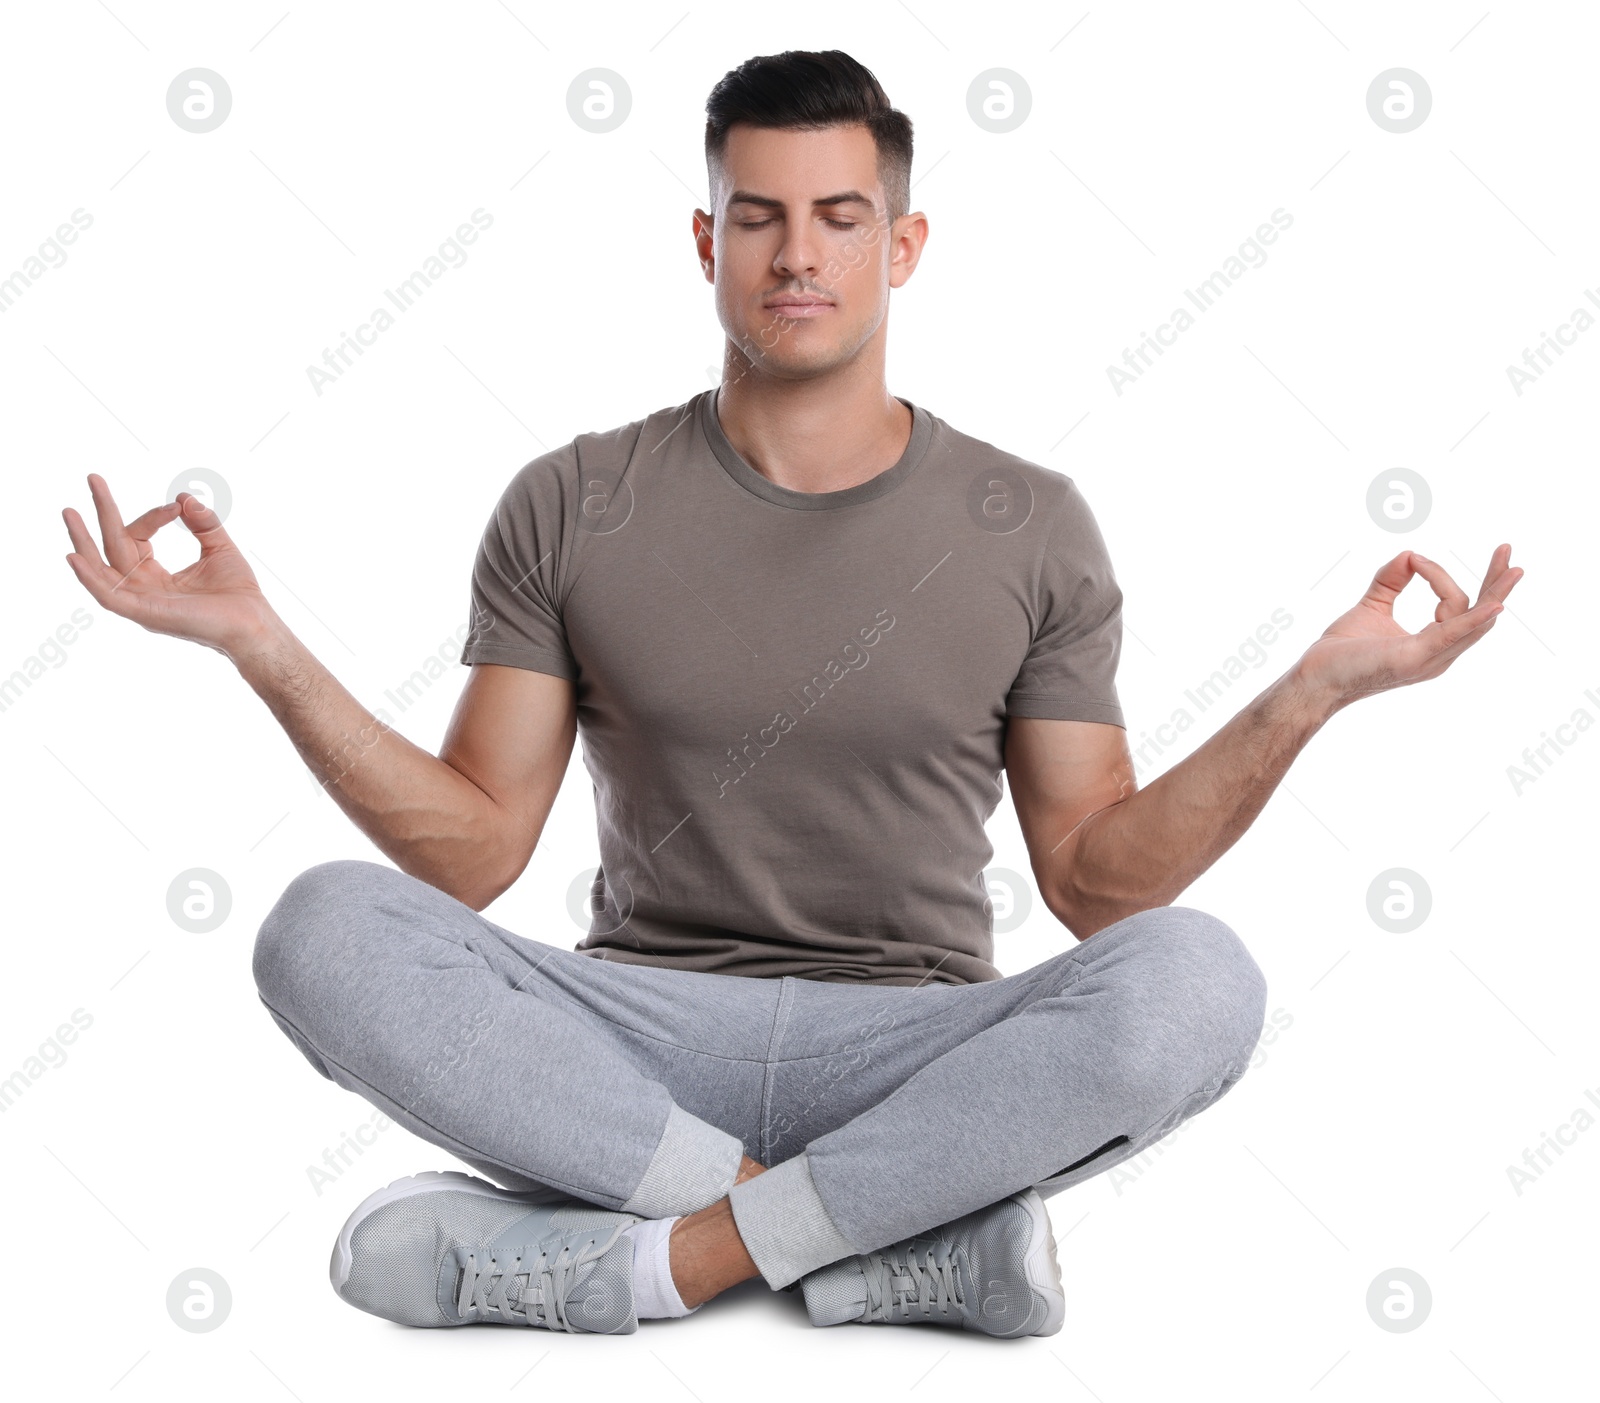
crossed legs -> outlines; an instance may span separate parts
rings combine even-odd
[[[376,863],[324,863],[295,878],[261,927],[253,963],[262,1001],[315,1068],[510,1189],[541,1190],[651,1217],[679,1216],[671,1241],[672,1276],[687,1307],[758,1273],[776,1290],[819,1266],[932,1228],[1032,1185],[1046,1197],[1134,1155],[1226,1092],[1243,1075],[1263,1023],[1265,980],[1237,936],[1216,919],[1186,908],[1161,908],[1129,918],[1018,975],[981,985],[904,988],[742,978],[604,961],[516,936],[430,886]]]

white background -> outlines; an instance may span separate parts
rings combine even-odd
[[[94,621],[0,716],[9,876],[0,1078],[20,1069],[77,1009],[93,1023],[0,1114],[10,1376],[64,1397],[328,1399],[607,1391],[709,1402],[752,1395],[965,1397],[987,1385],[1072,1399],[1552,1398],[1591,1376],[1597,1127],[1516,1193],[1506,1170],[1600,1089],[1591,869],[1596,729],[1517,794],[1506,768],[1600,689],[1591,607],[1596,329],[1518,397],[1505,370],[1600,286],[1593,67],[1600,22],[1586,5],[1292,3],[973,7],[935,0],[814,7],[675,5],[212,6],[80,1],[7,11],[3,278],[81,207],[94,224],[0,316],[8,501],[0,675],[20,667],[82,606]],[[752,54],[841,46],[872,68],[917,128],[913,199],[933,232],[890,317],[889,387],[969,433],[1074,477],[1099,518],[1127,598],[1122,694],[1136,741],[1280,607],[1294,625],[1159,766],[1186,754],[1358,598],[1377,565],[1412,544],[1470,588],[1500,541],[1529,572],[1493,632],[1440,679],[1344,711],[1315,740],[1244,840],[1182,898],[1232,923],[1265,968],[1280,1032],[1238,1089],[1140,1162],[1051,1199],[1069,1300],[1061,1335],[1006,1344],[934,1329],[812,1331],[799,1301],[752,1282],[692,1317],[617,1338],[406,1330],[352,1311],[327,1288],[326,1253],[345,1214],[373,1187],[451,1159],[393,1127],[320,1194],[306,1172],[372,1112],[313,1072],[258,1005],[248,965],[258,922],[294,874],[331,857],[380,857],[317,788],[268,713],[222,657],[102,613],[67,569],[63,505],[93,516],[84,474],[104,473],[129,520],[201,466],[232,487],[229,528],[291,626],[372,707],[465,623],[471,553],[505,480],[543,450],[679,402],[707,386],[723,340],[691,245],[690,210],[706,203],[702,103],[718,76]],[[532,937],[573,945],[568,883],[597,862],[590,786],[577,752],[538,856],[489,916]],[[340,381],[316,395],[305,371],[480,206],[493,227]],[[1293,226],[1137,384],[1115,395],[1105,371],[1280,207]],[[169,1282],[198,1265],[230,1283],[232,1314],[214,1333],[180,1332],[164,1306]],[[196,65],[222,73],[234,94],[227,122],[195,136],[167,116],[167,85]],[[568,118],[567,85],[593,66],[623,74],[634,106],[620,129],[596,136]],[[1397,65],[1422,73],[1434,95],[1427,122],[1398,136],[1368,117],[1367,85]],[[1432,515],[1408,535],[1382,531],[1366,513],[1367,484],[1397,466],[1428,480]],[[233,911],[211,934],[188,933],[167,916],[168,884],[194,866],[225,877]],[[989,67],[1022,74],[1034,96],[1027,122],[996,136],[968,116],[968,84]],[[1366,1311],[1368,1284],[1398,1266],[1430,1283],[1432,1315],[1411,1333],[1381,1331]],[[1395,866],[1421,873],[1433,893],[1428,920],[1397,936],[1368,917],[1367,886]],[[1071,942],[1038,904],[997,949],[1009,974]],[[436,748],[465,671],[456,666],[396,722],[413,741]],[[1028,871],[1009,803],[992,820],[995,867]],[[196,554],[177,525],[158,540],[172,569]],[[1400,611],[1413,628],[1431,616],[1417,581]],[[938,1124],[920,1161],[938,1172]]]

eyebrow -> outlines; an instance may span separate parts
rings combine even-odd
[[[865,205],[873,209],[873,202],[866,196],[855,189],[812,200],[813,207],[822,207],[853,203]],[[776,209],[783,209],[783,201],[744,190],[734,190],[728,200],[729,205],[741,203]]]

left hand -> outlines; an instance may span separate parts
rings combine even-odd
[[[1335,710],[1363,696],[1437,677],[1464,651],[1487,633],[1524,570],[1509,566],[1510,544],[1501,544],[1493,554],[1477,600],[1469,607],[1467,596],[1438,562],[1406,550],[1378,569],[1366,594],[1356,606],[1335,621],[1301,658],[1295,669],[1301,683]],[[1393,618],[1393,603],[1415,574],[1423,577],[1439,598],[1434,622],[1412,635]]]

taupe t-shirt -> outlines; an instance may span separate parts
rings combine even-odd
[[[993,854],[983,826],[999,801],[1007,716],[1124,724],[1113,680],[1120,650],[1121,595],[1091,510],[1069,478],[963,434],[915,404],[910,442],[894,466],[849,489],[811,494],[776,486],[740,457],[721,430],[710,390],[607,433],[586,433],[524,466],[504,491],[483,536],[471,575],[472,627],[462,662],[517,666],[574,680],[584,761],[594,784],[601,866],[580,951],[598,958],[758,977],[786,976],[871,984],[967,983],[998,978],[983,870]]]

